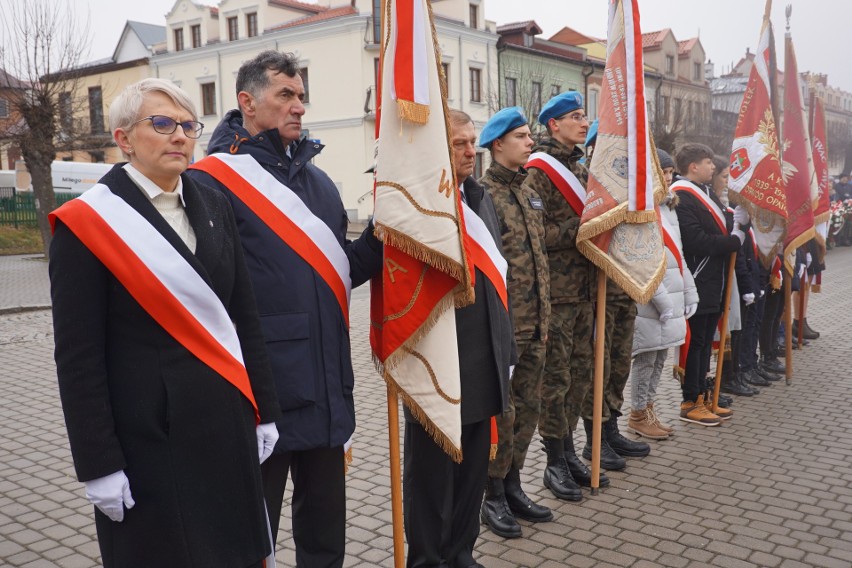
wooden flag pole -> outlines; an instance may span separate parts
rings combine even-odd
[[[401,471],[401,462],[399,436],[399,420],[398,397],[388,385],[388,416],[389,452],[391,487],[392,522],[394,557],[394,568],[404,568],[405,563],[404,546]]]
[[[785,326],[785,374],[786,384],[790,385],[792,381],[792,320],[791,281],[793,276],[788,274],[784,279],[784,296],[785,306],[784,310]]]
[[[606,275],[603,270],[598,269],[596,314],[595,321],[595,355],[593,389],[592,461],[591,495],[598,495],[600,479],[600,463],[603,390],[604,354],[606,319]]]
[[[730,309],[734,275],[737,252],[735,251],[730,254],[724,297],[724,303],[720,328],[719,332],[720,336],[714,385],[712,399],[712,410],[715,414],[719,407],[718,404],[724,361],[724,352],[726,343],[729,314]]]

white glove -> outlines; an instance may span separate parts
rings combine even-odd
[[[659,321],[661,322],[665,322],[669,320],[673,317],[673,310],[674,309],[670,308],[662,312],[659,317]]]
[[[259,424],[256,429],[258,447],[259,460],[262,464],[272,453],[276,443],[279,437],[279,433],[274,422]]]
[[[698,308],[698,304],[697,303],[693,303],[685,306],[684,311],[685,318],[688,319],[692,317],[696,312]]]
[[[130,491],[129,481],[122,469],[109,475],[85,482],[85,491],[87,499],[113,521],[122,523],[124,516],[124,507],[131,509],[135,504]]]
[[[806,267],[808,268],[811,266],[812,262],[812,257],[811,253],[806,253]]]
[[[734,209],[733,216],[734,223],[742,226],[748,225],[750,221],[750,217],[747,210],[743,206],[738,206]]]
[[[731,235],[736,236],[739,240],[742,246],[742,243],[743,245],[745,239],[745,235],[743,231],[738,228],[734,228],[736,229],[732,230]]]
[[[760,290],[760,296],[758,297],[763,298],[765,294],[765,290]]]
[[[798,273],[798,278],[800,278],[800,279],[804,276],[806,268],[805,265],[800,265]]]
[[[753,293],[747,293],[742,296],[743,302],[744,300],[745,305],[750,305],[754,303],[755,299],[755,294]]]
[[[510,381],[513,377],[514,369],[515,369],[515,365],[510,365],[509,368],[509,379]]]

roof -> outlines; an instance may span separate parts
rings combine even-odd
[[[522,31],[536,35],[542,33],[542,30],[534,20],[528,20],[530,21],[516,22],[497,26],[497,33],[500,34]]]
[[[357,9],[350,5],[334,8],[325,8],[319,13],[294,20],[284,23],[266,30],[268,32],[280,30],[294,27],[338,18],[350,15],[358,15]],[[283,2],[288,0],[273,0],[279,2]]]
[[[166,41],[166,27],[152,24],[128,20],[126,24],[137,36],[144,45],[149,49],[155,45]]]
[[[310,4],[293,0],[268,0],[269,5],[298,10],[315,14],[329,10],[329,8],[315,4]]]
[[[690,54],[693,49],[699,42],[699,38],[695,37],[686,40],[678,41],[678,56],[686,56]]]
[[[642,34],[642,43],[643,49],[654,49],[660,47],[665,37],[672,32],[670,28],[665,28],[665,29],[657,31],[645,33]]]
[[[565,26],[550,38],[550,41],[571,45],[578,46],[599,41],[598,39],[584,34],[569,27]]]
[[[4,69],[0,68],[0,88],[23,89],[29,86],[27,82],[21,80],[14,76],[10,74]]]

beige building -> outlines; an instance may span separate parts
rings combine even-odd
[[[222,0],[216,7],[202,6],[187,0],[178,0],[166,17],[167,37],[166,48],[151,59],[152,75],[172,80],[184,89],[197,104],[205,130],[196,147],[196,158],[204,157],[212,132],[226,111],[237,107],[235,87],[238,67],[262,50],[273,49],[297,55],[306,85],[306,114],[303,120],[305,135],[326,145],[314,162],[327,172],[337,185],[351,219],[365,219],[372,213],[372,178],[363,172],[372,164],[375,123],[375,90],[379,53],[379,0],[353,0],[343,5],[331,5],[332,0],[320,0],[314,5],[291,0]],[[469,112],[480,129],[490,116],[488,101],[498,78],[495,24],[483,20],[485,0],[432,0],[432,5],[445,73],[448,78],[450,106]]]

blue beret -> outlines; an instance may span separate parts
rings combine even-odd
[[[583,108],[583,97],[578,91],[568,91],[559,94],[549,100],[545,105],[538,116],[538,120],[542,125],[547,126],[548,121],[552,118],[557,118],[565,114],[578,109]]]
[[[585,146],[594,145],[598,132],[598,119],[595,119],[589,127],[586,138],[585,142]]]
[[[510,131],[529,123],[523,112],[522,107],[516,106],[502,109],[493,115],[483,128],[480,134],[479,143],[479,147],[489,148],[494,141]]]

